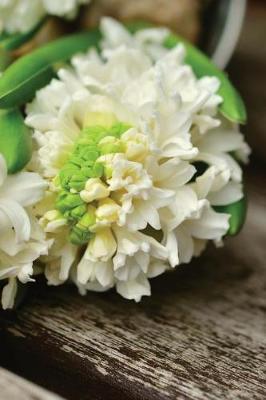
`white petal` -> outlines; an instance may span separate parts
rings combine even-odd
[[[136,278],[139,274],[141,271],[141,269],[136,260],[136,257],[134,256],[132,257],[128,257],[126,261],[126,265],[116,271],[115,272],[115,278],[120,281],[128,281],[136,279]]]
[[[163,188],[174,189],[182,186],[191,180],[196,170],[193,166],[186,162],[181,162],[177,159],[170,159],[170,160],[161,165],[158,171],[158,176],[155,175],[154,178],[156,184]]]
[[[191,220],[189,224],[189,228],[191,233],[195,238],[213,240],[219,240],[225,235],[229,228],[229,215],[227,214],[218,213],[213,210],[209,207],[205,206],[203,210],[200,220]]]
[[[17,268],[16,266],[11,266],[9,267],[3,268],[2,266],[0,269],[0,280],[1,280],[16,276]],[[2,259],[1,261],[3,261]]]
[[[0,212],[2,211],[9,218],[11,226],[14,228],[16,235],[16,240],[18,243],[20,242],[29,240],[31,227],[30,226],[29,216],[23,208],[17,203],[13,200],[9,199],[0,199]],[[12,246],[12,243],[9,244]]]
[[[184,186],[184,187],[178,190],[175,199],[169,207],[171,213],[166,213],[162,210],[162,218],[164,225],[166,225],[168,230],[171,231],[179,225],[186,219],[190,218],[191,215],[199,209],[200,205],[198,199],[194,190],[188,186]]]
[[[94,282],[89,282],[85,285],[77,284],[79,283],[75,282],[81,295],[85,295],[87,291],[101,292],[105,292],[112,288],[113,286],[114,285],[108,286],[103,286],[97,281],[92,281]]]
[[[4,185],[1,189],[0,196],[2,198],[6,198],[13,199],[21,205],[25,207],[32,205],[40,201],[44,194],[44,192],[48,185],[39,175],[35,173],[26,172],[22,172],[17,174],[8,176]]]
[[[5,180],[7,176],[7,169],[6,162],[3,156],[0,153],[0,187],[2,186],[5,181]],[[2,191],[2,187],[0,190]]]
[[[17,282],[16,278],[10,278],[8,284],[3,288],[2,295],[2,306],[4,310],[13,308],[17,291]]]
[[[227,205],[238,201],[242,198],[243,198],[243,185],[239,183],[235,182],[229,182],[224,188],[217,192],[214,192],[209,195],[208,198],[211,204],[217,206],[223,205]]]
[[[199,199],[203,199],[209,196],[213,192],[220,191],[223,187],[227,185],[230,179],[230,171],[228,168],[221,171],[217,167],[213,166],[208,168],[206,172],[202,175],[196,179],[196,184],[192,185],[198,195]]]
[[[172,268],[178,265],[179,264],[179,260],[178,247],[177,238],[173,230],[172,232],[167,232],[165,235],[165,240],[164,240],[166,248],[167,248],[169,256],[169,262]]]
[[[20,252],[25,246],[25,242],[19,242],[17,241],[15,232],[11,229],[6,229],[4,233],[1,233],[0,238],[0,249],[4,252],[9,256],[14,256]]]
[[[33,266],[32,262],[28,262],[30,263],[22,265],[19,268],[19,270],[17,276],[20,281],[21,282],[25,284],[26,283],[32,281],[34,281],[35,280],[31,278],[31,276],[33,273]]]
[[[148,278],[154,278],[160,275],[166,271],[168,267],[169,266],[165,263],[158,261],[154,260],[149,266],[149,269],[147,274]]]
[[[113,273],[112,264],[109,260],[109,262],[98,263],[100,264],[95,268],[95,274],[96,278],[100,284],[104,287],[108,287],[112,286],[113,282]]]
[[[141,300],[142,296],[150,296],[151,292],[150,285],[148,280],[144,274],[140,274],[135,280],[122,282],[118,281],[116,285],[116,289],[119,294],[125,298],[130,300],[134,300],[138,302]]]
[[[62,281],[59,277],[60,273],[60,267],[61,267],[59,258],[58,259],[51,262],[46,262],[45,267],[44,273],[47,280],[47,284],[53,286],[57,286],[62,284],[66,281]]]
[[[71,244],[66,244],[62,250],[61,265],[59,276],[60,281],[64,281],[68,279],[70,270],[75,260],[77,253],[78,249],[77,246],[75,246]]]
[[[161,227],[159,215],[157,209],[152,206],[153,205],[148,203],[150,202],[142,202],[141,206],[139,203],[138,208],[138,210],[142,217],[144,222],[146,222],[144,228],[149,224],[151,226],[155,229],[157,230],[161,229]]]
[[[111,48],[115,48],[122,44],[131,44],[132,42],[132,37],[126,29],[119,23],[113,19],[108,17],[106,17],[101,19],[100,29],[103,34],[105,38],[105,43],[103,44],[107,47]]]
[[[184,228],[180,227],[175,232],[177,242],[179,261],[181,263],[189,263],[191,260],[194,254],[194,240],[189,232],[187,232]]]
[[[77,282],[83,285],[85,284],[91,279],[93,280],[95,276],[94,275],[94,265],[98,263],[96,263],[90,260],[83,256],[77,267]]]
[[[90,240],[89,244],[85,253],[85,257],[93,261],[108,261],[115,253],[117,248],[117,244],[112,232],[110,228],[105,228],[95,234],[94,237]]]
[[[135,257],[135,261],[140,267],[143,272],[146,273],[148,272],[150,261],[150,255],[147,253],[141,251],[137,253],[136,253]]]

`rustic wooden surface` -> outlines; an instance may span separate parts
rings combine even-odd
[[[7,400],[63,400],[62,398],[47,391],[17,376],[12,373],[0,368],[0,399]]]
[[[201,259],[152,281],[153,296],[146,299],[139,305],[123,300],[114,293],[100,294],[90,294],[84,298],[78,296],[74,287],[48,288],[33,285],[30,295],[20,310],[14,313],[3,313],[0,317],[0,364],[27,378],[56,392],[71,400],[175,400],[266,400],[266,177],[262,145],[257,145],[252,167],[245,171],[250,202],[247,224],[240,236],[227,240],[225,248],[217,250],[210,248]],[[252,72],[253,63],[249,64],[250,68],[244,68],[245,62],[250,63],[249,54],[256,57],[256,52],[251,45],[249,50],[244,51],[245,33],[230,69],[233,77],[237,81],[249,103],[252,131],[247,127],[248,138],[257,133],[258,140],[263,133],[262,122],[265,117],[265,77],[259,74],[255,89],[248,84]],[[254,16],[261,16],[262,9],[256,14],[253,7],[249,16],[255,29],[258,20]],[[254,75],[265,61],[257,48],[258,62],[254,67]]]

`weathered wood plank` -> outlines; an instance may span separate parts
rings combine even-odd
[[[27,303],[14,315],[6,313],[2,319],[2,341],[8,349],[9,360],[16,372],[47,386],[70,399],[189,399],[193,400],[240,399],[266,399],[266,393],[266,248],[265,244],[266,230],[266,198],[264,177],[257,172],[249,178],[250,205],[248,221],[243,233],[237,238],[228,240],[225,248],[218,250],[210,249],[203,257],[171,274],[156,279],[153,283],[153,297],[146,299],[139,305],[123,300],[113,293],[103,294],[90,294],[84,298],[77,296],[74,288],[35,289]]]
[[[63,400],[62,398],[47,391],[30,382],[27,381],[0,367],[0,399],[3,400]]]

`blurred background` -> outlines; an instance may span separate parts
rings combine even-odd
[[[246,16],[238,45],[228,68],[231,77],[243,96],[247,106],[248,112],[248,123],[244,131],[253,151],[252,161],[254,165],[258,163],[265,172],[266,155],[266,48],[265,43],[266,21],[266,4],[265,0],[250,0],[248,3]],[[265,175],[265,183],[266,181],[266,173]]]

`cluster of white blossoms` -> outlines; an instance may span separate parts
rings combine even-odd
[[[201,253],[209,240],[219,246],[229,227],[229,214],[215,212],[215,206],[231,204],[242,198],[242,172],[236,160],[247,161],[249,150],[237,126],[224,119],[218,109],[222,99],[217,93],[220,81],[213,77],[196,78],[190,66],[184,63],[185,50],[181,45],[167,51],[162,45],[169,32],[164,29],[147,29],[132,35],[115,21],[105,18],[101,23],[103,38],[100,54],[93,48],[86,54],[74,56],[71,65],[58,70],[58,79],[53,79],[49,85],[38,91],[34,100],[26,109],[26,124],[33,128],[34,152],[28,170],[38,174],[46,183],[47,187],[43,199],[31,208],[32,218],[37,221],[50,251],[40,250],[45,275],[50,285],[60,285],[67,281],[73,281],[83,295],[87,290],[104,291],[113,287],[125,298],[139,301],[142,296],[150,295],[149,279],[190,260]],[[13,274],[21,279],[16,269]],[[11,277],[7,270],[6,277]]]
[[[0,0],[0,32],[5,31],[10,34],[20,32],[26,32],[32,28],[47,14],[70,19],[74,18],[77,14],[79,8],[82,4],[86,4],[90,2],[90,0]]]
[[[0,280],[9,280],[2,291],[2,304],[4,309],[13,307],[17,289],[17,278],[22,284],[33,280],[33,262],[41,256],[47,254],[50,243],[46,240],[45,235],[32,213],[32,206],[40,201],[44,195],[47,184],[38,174],[29,172],[21,172],[15,175],[7,176],[7,170],[6,163],[2,155],[0,155]]]

